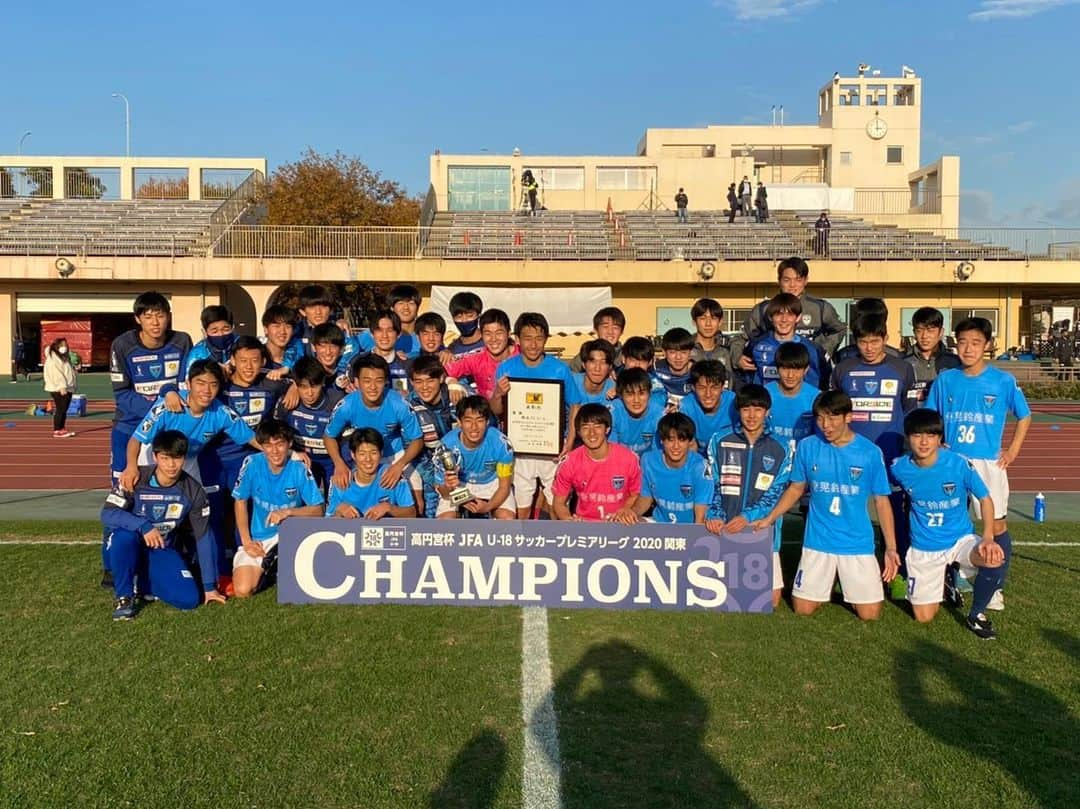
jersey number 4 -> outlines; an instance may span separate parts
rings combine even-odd
[[[829,513],[835,516],[840,516],[841,512],[840,497],[838,496],[834,496],[831,501],[830,505],[828,509]]]

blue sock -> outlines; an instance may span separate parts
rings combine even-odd
[[[1002,565],[996,568],[979,568],[974,584],[974,589],[971,609],[969,616],[973,618],[985,612],[987,607],[995,592],[1003,587],[1012,555],[1011,536],[1007,530],[1001,534],[995,537],[995,541],[1003,548],[1005,560]]]

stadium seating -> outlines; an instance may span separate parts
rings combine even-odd
[[[628,232],[636,258],[658,260],[676,259],[697,260],[772,260],[797,253],[795,245],[786,230],[775,222],[758,223],[748,218],[738,218],[730,224],[724,211],[689,211],[688,224],[680,224],[673,213],[661,211],[630,211],[616,215]]]
[[[62,200],[34,201],[10,214],[7,221],[0,221],[0,254],[45,255],[115,255],[160,256],[189,255],[205,249],[208,241],[211,213],[220,205],[220,201],[152,200],[116,201],[66,199]],[[6,213],[8,205],[0,209],[0,217]]]
[[[442,212],[436,214],[430,231],[424,234],[421,252],[423,257],[457,259],[557,259],[606,260],[612,257],[608,225],[601,211],[541,211],[534,217],[522,212],[478,212]]]

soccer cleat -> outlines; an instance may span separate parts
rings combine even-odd
[[[960,609],[964,606],[964,599],[963,595],[956,584],[947,580],[944,586],[943,600],[946,605],[953,608]]]
[[[1002,590],[997,590],[992,597],[987,606],[987,609],[998,611],[1002,611],[1005,609],[1005,605]]]
[[[990,621],[984,614],[981,613],[975,617],[968,616],[965,622],[965,627],[981,639],[986,640],[993,640],[997,638],[997,634]]]
[[[120,597],[116,601],[112,615],[113,621],[125,621],[132,620],[135,616],[135,608],[134,599],[130,597]]]
[[[99,585],[104,589],[110,590],[114,590],[114,580],[111,571],[103,568],[102,573],[102,578]]]

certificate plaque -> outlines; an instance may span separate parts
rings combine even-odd
[[[564,395],[563,382],[559,380],[512,378],[506,404],[507,436],[515,453],[556,457],[560,453],[565,429]]]

